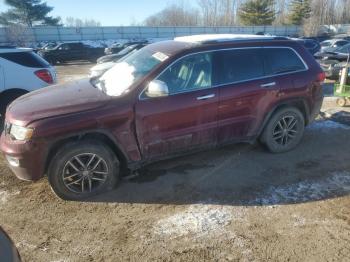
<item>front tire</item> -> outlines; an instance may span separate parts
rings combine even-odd
[[[300,142],[303,136],[305,125],[305,120],[303,115],[298,109],[289,107],[291,108],[284,108],[276,112],[269,121],[264,130],[261,137],[261,141],[265,144],[269,151],[273,153],[280,153],[287,152],[295,148]]]
[[[81,141],[67,144],[60,149],[51,161],[48,172],[48,178],[52,189],[57,196],[65,200],[83,200],[104,192],[106,192],[114,188],[119,179],[120,168],[120,164],[115,154],[104,144],[90,141]]]

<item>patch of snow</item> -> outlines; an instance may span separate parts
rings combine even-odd
[[[317,121],[313,122],[309,127],[308,125],[308,129],[313,130],[322,131],[327,132],[336,129],[341,129],[350,130],[350,126],[345,125],[334,121],[328,120],[324,120],[326,121]]]
[[[0,190],[0,204],[2,204],[6,203],[9,199],[10,197],[20,194],[20,191],[17,191],[10,193],[8,191],[1,189]]]
[[[316,181],[308,180],[289,185],[273,187],[271,187],[265,192],[253,200],[251,204],[274,205],[281,204],[294,203],[312,201],[320,200],[326,198],[336,195],[344,195],[350,193],[350,172],[341,172],[339,173],[333,173],[329,176]]]
[[[23,248],[21,247],[26,248],[33,250],[37,248],[37,246],[35,245],[33,245],[29,243],[25,240],[19,242],[15,245],[19,248]]]
[[[8,199],[9,195],[9,194],[8,192],[4,190],[0,190],[0,204],[6,203]]]
[[[54,43],[58,44],[67,43],[81,42],[92,47],[97,48],[103,48],[112,46],[113,44],[120,43],[125,43],[133,41],[148,41],[149,43],[153,43],[161,41],[170,40],[170,38],[132,38],[130,39],[113,39],[97,40],[69,41],[46,41],[25,43],[22,47],[35,48],[39,48],[43,46],[48,43]]]
[[[199,204],[192,205],[186,210],[163,219],[159,220],[154,226],[154,232],[158,235],[174,238],[187,235],[204,236],[211,233],[218,234],[225,232],[224,227],[228,225],[233,220],[242,220],[244,212],[242,208],[233,209],[229,207]]]

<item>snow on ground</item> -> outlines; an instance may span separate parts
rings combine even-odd
[[[173,238],[190,235],[194,235],[198,237],[205,236],[212,234],[219,235],[225,233],[224,227],[234,220],[242,220],[244,217],[244,207],[238,207],[232,208],[232,207],[203,204],[193,204],[195,205],[190,205],[188,209],[165,218],[159,220],[154,226],[154,232],[158,235],[169,238]]]
[[[333,196],[341,196],[350,193],[350,172],[344,172],[335,172],[326,177],[322,177],[317,180],[307,180],[301,181],[297,183],[279,186],[274,186],[269,188],[255,199],[253,200],[251,204],[268,205],[273,205],[304,202],[321,200]]]
[[[68,43],[77,42],[81,42],[92,47],[97,48],[103,48],[112,46],[113,44],[120,43],[125,43],[133,41],[148,41],[149,43],[153,43],[166,40],[169,40],[169,38],[149,38],[145,39],[115,39],[97,40],[93,40],[73,41],[48,41],[32,43],[27,43],[22,47],[37,48],[41,47],[48,43],[54,43],[59,44],[67,42]]]
[[[21,192],[17,191],[13,192],[14,193],[9,193],[8,191],[1,189],[0,190],[0,205],[3,204],[4,204],[8,201],[11,196],[17,195]]]
[[[7,202],[8,196],[9,195],[7,191],[3,190],[0,190],[0,204],[6,203]]]
[[[335,129],[341,129],[350,130],[350,126],[345,125],[334,121],[328,120],[324,120],[326,121],[317,121],[313,122],[309,127],[308,125],[308,129],[312,130],[328,132],[329,131],[331,131]]]

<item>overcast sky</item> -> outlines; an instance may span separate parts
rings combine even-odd
[[[92,18],[100,22],[104,26],[110,26],[129,25],[132,21],[141,22],[150,15],[151,15],[161,10],[169,4],[175,2],[174,0],[46,0],[47,4],[55,8],[51,14],[52,16],[60,16],[64,22],[66,17],[74,17],[83,19],[86,18],[90,19]],[[0,0],[0,11],[5,11],[8,7],[5,5],[3,0]],[[197,0],[188,0],[184,2],[194,6]],[[180,3],[181,1],[175,1]]]

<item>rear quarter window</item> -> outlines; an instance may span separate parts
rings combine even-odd
[[[42,58],[38,55],[32,52],[14,52],[12,53],[4,53],[0,54],[0,57],[9,61],[26,67],[37,68],[47,68],[51,65]]]
[[[237,82],[247,81],[262,77],[264,76],[264,64],[262,56],[259,48],[255,48],[251,49],[249,48],[247,49],[237,49],[221,51],[217,52],[217,62],[220,66],[218,84],[221,85]]]
[[[267,74],[272,75],[284,73],[294,72],[304,70],[306,70],[306,66],[301,59],[293,49],[289,48],[266,48],[263,50],[266,61]]]

